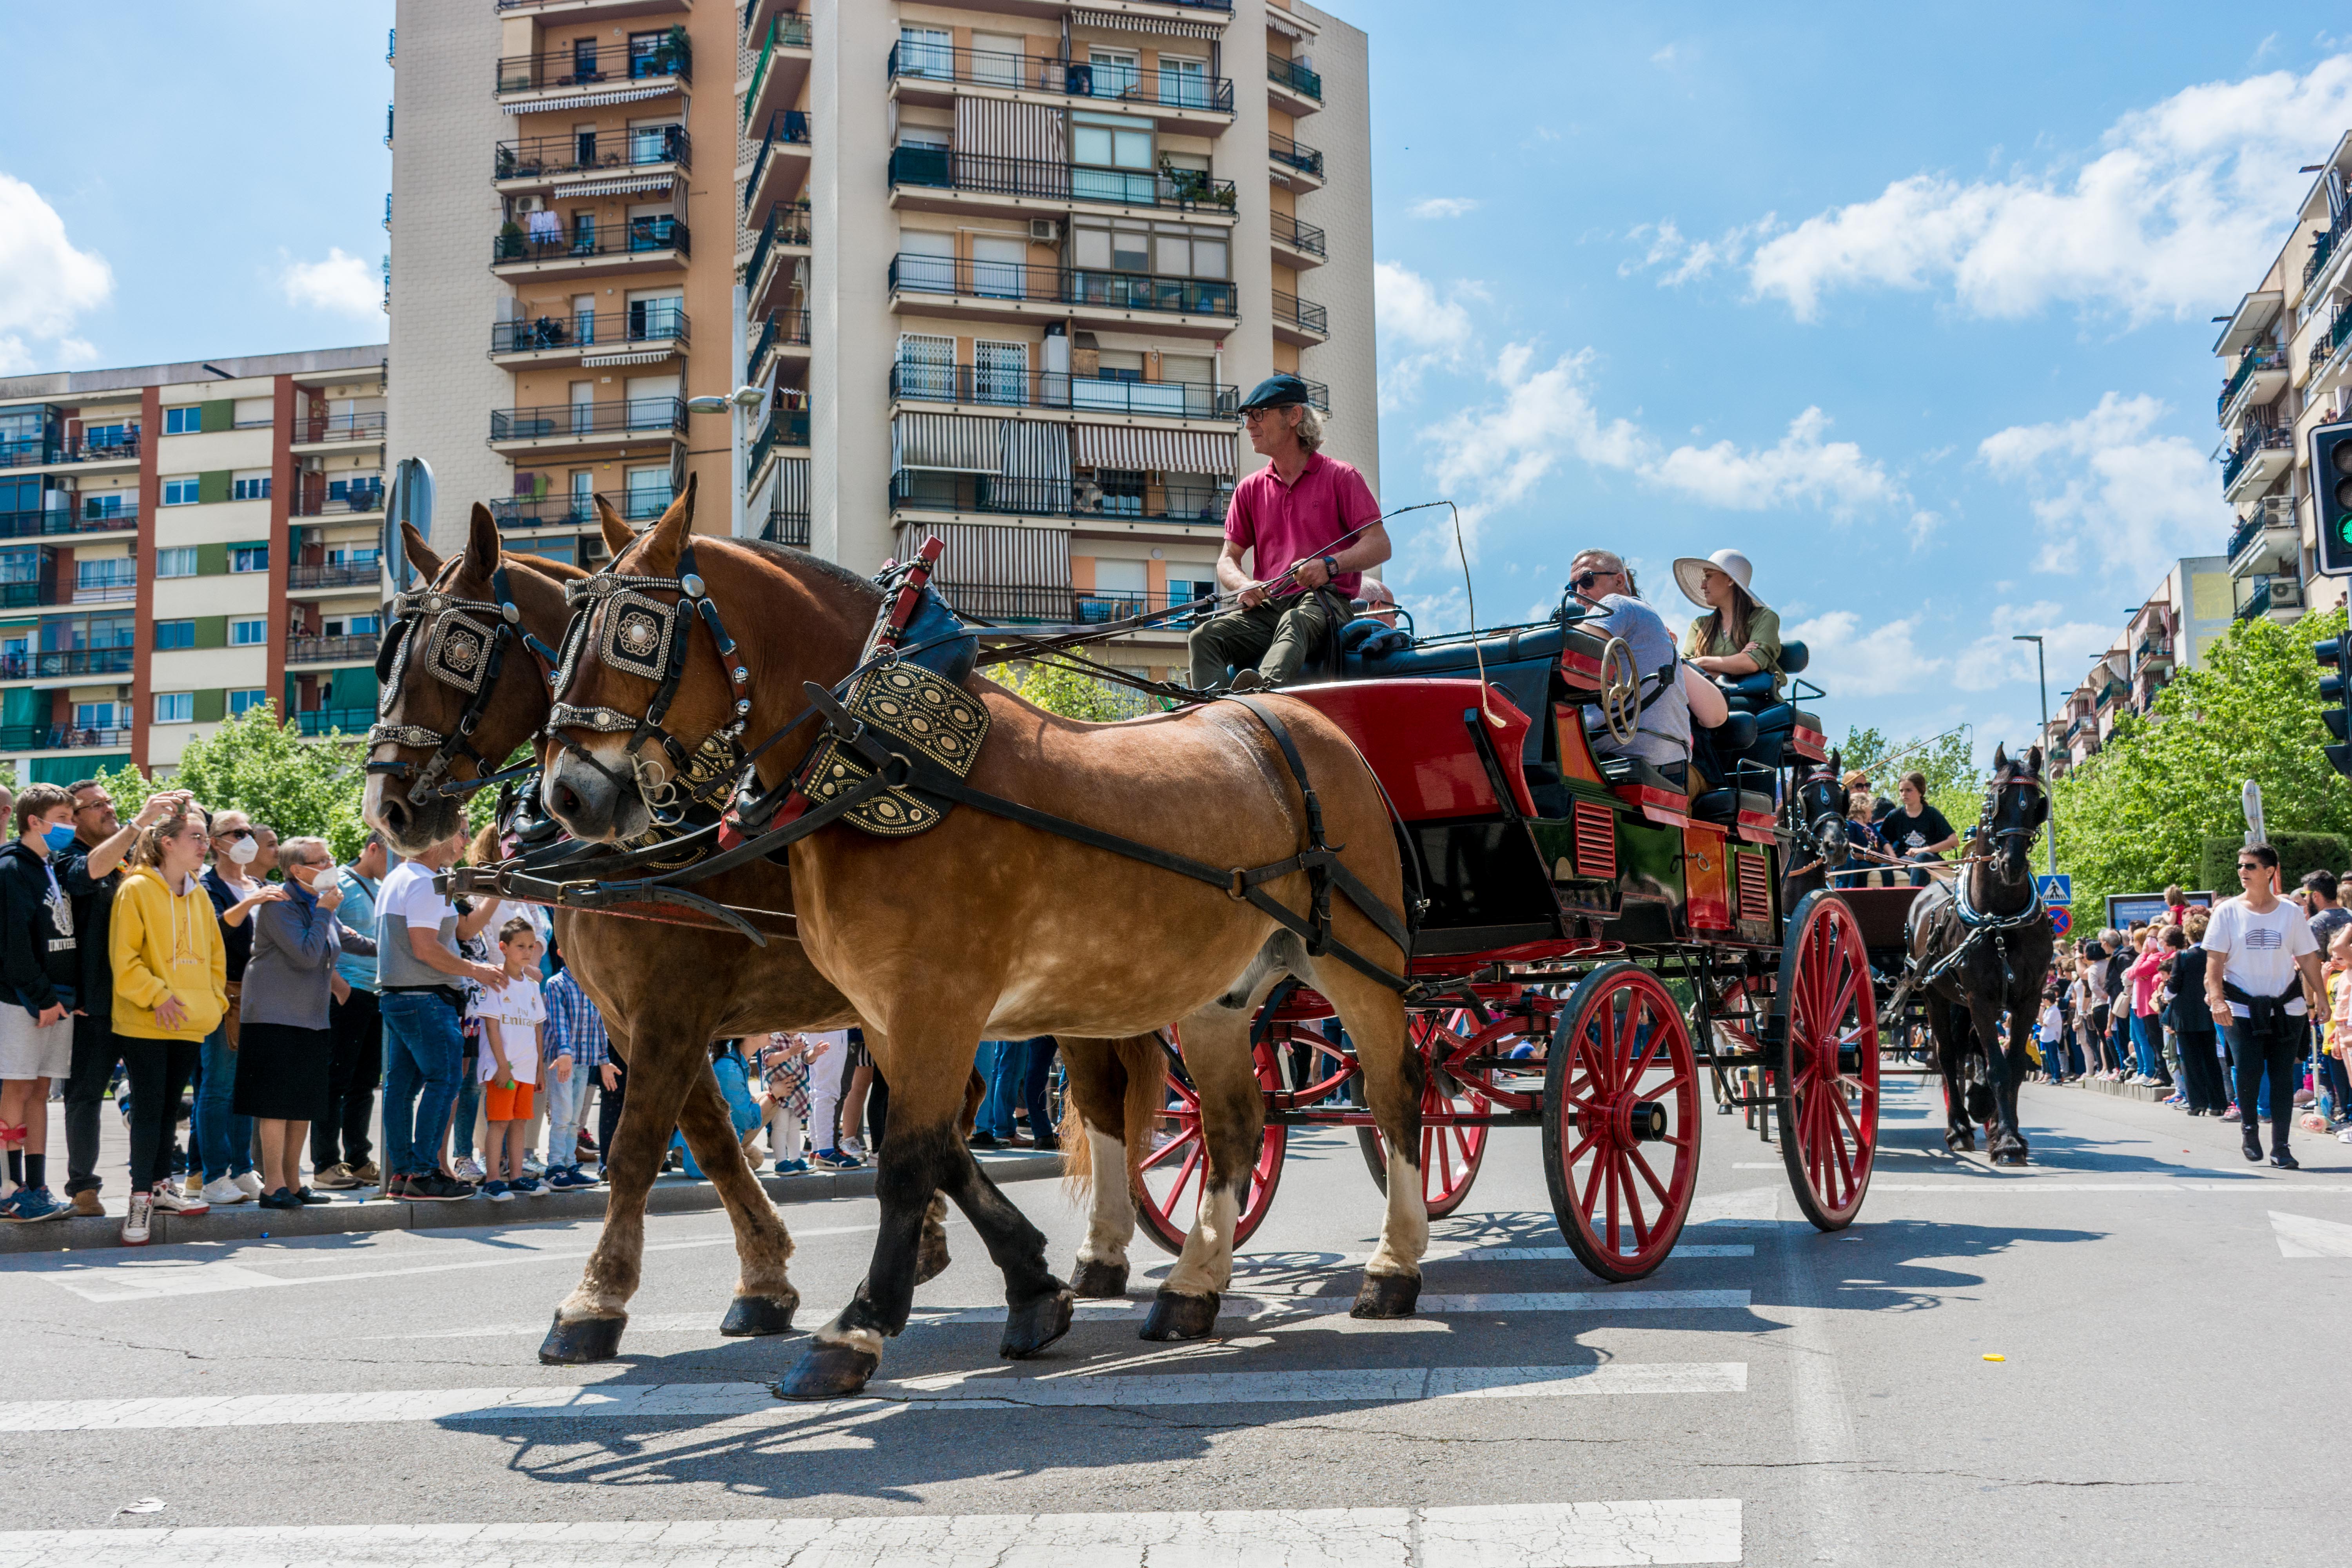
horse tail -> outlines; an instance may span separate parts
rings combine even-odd
[[[494,821],[486,824],[472,838],[468,852],[468,859],[475,865],[488,865],[502,858],[498,825]]]
[[[1089,1044],[1107,1047],[1111,1057],[1109,1082],[1120,1084],[1121,1135],[1130,1184],[1149,1150],[1149,1138],[1164,1109],[1166,1062],[1160,1034],[1152,1034]],[[1065,1097],[1063,1126],[1060,1138],[1065,1185],[1074,1197],[1087,1192],[1101,1173],[1096,1171],[1081,1095],[1069,1091]],[[1066,1046],[1066,1067],[1075,1067]]]

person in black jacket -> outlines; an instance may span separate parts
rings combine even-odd
[[[13,820],[18,836],[0,849],[0,1146],[5,1146],[12,1191],[0,1204],[0,1221],[28,1222],[61,1217],[70,1210],[49,1194],[46,1177],[48,1085],[69,1071],[72,1039],[70,1015],[76,1009],[81,962],[71,902],[51,859],[73,842],[70,799],[58,785],[35,784],[17,795]]]
[[[2219,1058],[2219,1035],[2203,1003],[2207,953],[2182,927],[2168,927],[2161,941],[2174,953],[2169,980],[2171,999],[2167,1008],[2167,1021],[2176,1032],[2188,1114],[2223,1116],[2229,1103]],[[2192,922],[2202,924],[2192,911]]]

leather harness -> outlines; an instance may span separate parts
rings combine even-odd
[[[471,737],[492,696],[510,642],[519,641],[533,658],[541,681],[554,692],[556,657],[523,626],[502,562],[491,572],[491,601],[462,599],[436,585],[394,595],[390,605],[396,624],[378,654],[376,672],[382,687],[376,721],[364,742],[370,752],[383,743],[434,751],[421,766],[395,759],[366,762],[364,772],[410,779],[411,801],[459,796],[535,770],[536,761],[498,773],[476,747]],[[467,703],[455,727],[446,734],[421,726],[386,722],[411,664],[418,662],[430,676],[467,694]],[[474,777],[454,783],[446,778],[454,761],[461,757],[473,763]],[[474,618],[474,614],[488,614],[489,626]]]

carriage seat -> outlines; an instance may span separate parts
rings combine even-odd
[[[1742,812],[1769,817],[1775,811],[1770,796],[1745,789],[1716,788],[1694,796],[1691,807],[1692,815],[1705,821],[1735,826]]]
[[[1728,783],[1738,761],[1756,744],[1758,718],[1750,712],[1729,712],[1723,724],[1711,728],[1694,724],[1692,760],[1694,773],[1708,784],[1718,787]]]
[[[1595,761],[1605,781],[1612,785],[1639,785],[1681,796],[1687,791],[1687,782],[1675,780],[1666,772],[1641,758],[1621,755],[1599,755]]]
[[[1556,663],[1570,629],[1556,622],[1496,637],[1416,646],[1397,628],[1385,627],[1368,617],[1351,623],[1341,631],[1345,679],[1377,678],[1475,677],[1482,658],[1490,678],[1499,666],[1524,663]],[[1371,636],[1372,632],[1395,633],[1397,640]],[[1371,629],[1359,634],[1359,626]]]
[[[1389,626],[1372,617],[1363,616],[1350,621],[1341,629],[1339,639],[1343,661],[1381,658],[1411,647],[1412,644],[1412,635],[1403,628]]]
[[[1759,712],[1774,706],[1774,677],[1771,671],[1759,671],[1747,676],[1733,678],[1717,678],[1717,682],[1733,711]],[[1792,676],[1802,672],[1810,663],[1810,649],[1801,640],[1783,644],[1780,669],[1783,676]]]

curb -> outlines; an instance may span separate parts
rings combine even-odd
[[[524,1197],[500,1205],[478,1198],[448,1203],[393,1201],[339,1194],[330,1204],[296,1210],[259,1210],[248,1205],[215,1208],[200,1217],[154,1213],[151,1245],[163,1245],[463,1227],[561,1220],[602,1219],[609,1194],[602,1187]],[[122,1247],[119,1214],[0,1226],[0,1255]],[[871,1165],[856,1171],[759,1176],[760,1184],[773,1203],[786,1205],[867,1196],[875,1192],[876,1170]],[[672,1176],[657,1179],[648,1195],[646,1213],[656,1215],[719,1211],[724,1206],[711,1183]],[[1053,1153],[973,1154],[991,1179],[999,1183],[1053,1178],[1061,1173],[1061,1157]]]
[[[2173,1091],[2160,1087],[2137,1085],[2126,1082],[2086,1078],[2072,1082],[2068,1087],[2079,1088],[2119,1098],[2137,1100],[2148,1103],[2159,1103]]]

